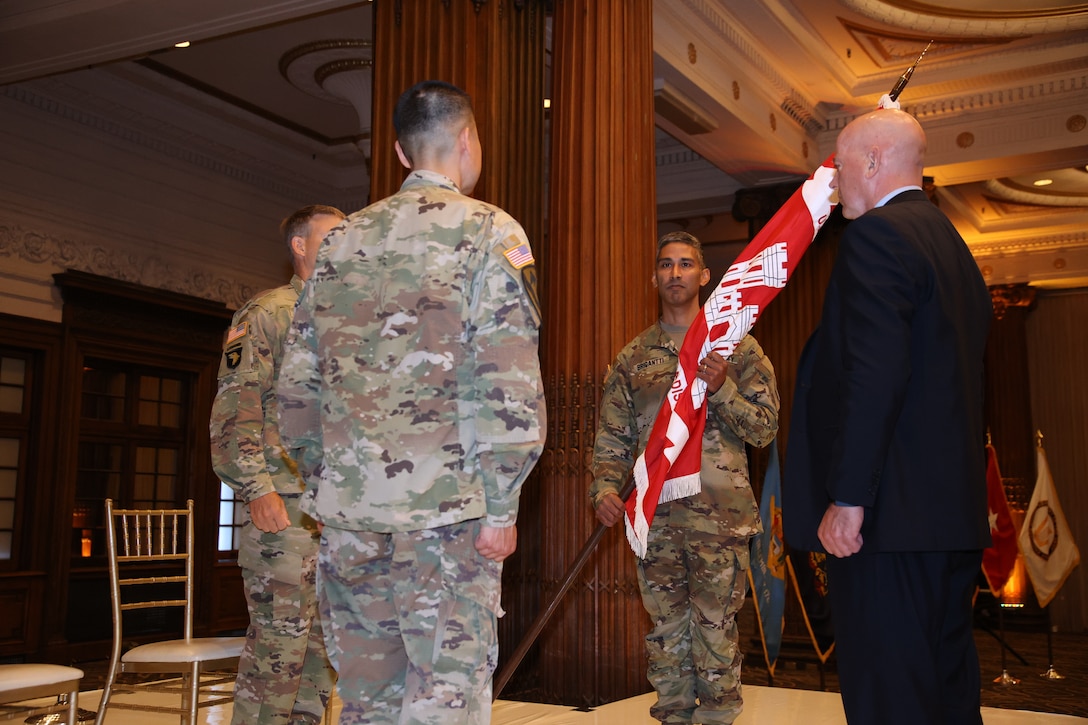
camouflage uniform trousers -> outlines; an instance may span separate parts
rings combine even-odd
[[[485,725],[490,722],[492,680],[498,657],[497,620],[501,582],[501,564],[482,557],[474,548],[481,521],[472,520],[438,528],[391,534],[324,528],[319,559],[319,586],[327,649],[339,676],[337,687],[343,704],[339,724],[382,723],[405,725]]]
[[[649,533],[647,555],[637,564],[642,600],[654,624],[646,639],[648,678],[659,698],[650,711],[651,716],[664,723],[695,723],[713,725],[732,723],[742,711],[741,684],[741,664],[736,617],[744,602],[747,589],[748,540],[667,525],[660,511]]]
[[[297,496],[283,496],[291,522],[289,529],[273,534],[258,531],[249,521],[245,524],[238,562],[242,567],[250,619],[236,683],[232,724],[237,725],[280,725],[288,723],[316,723],[321,721],[333,686],[335,674],[325,652],[316,591],[316,563],[318,544],[315,523],[298,509]]]

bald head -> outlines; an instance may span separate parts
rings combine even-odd
[[[848,219],[856,218],[872,208],[888,193],[905,186],[922,186],[926,140],[924,132],[916,120],[909,114],[900,110],[881,109],[855,119],[840,134],[837,141],[835,162],[837,173],[831,187],[838,188],[843,214]]]

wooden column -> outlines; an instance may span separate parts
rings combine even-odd
[[[549,409],[549,438],[539,470],[545,494],[540,500],[543,522],[540,568],[543,586],[542,605],[547,602],[596,524],[588,498],[589,470],[603,376],[618,351],[658,316],[657,295],[651,285],[656,237],[651,0],[557,0],[554,7],[549,220],[547,241],[539,247],[541,291],[545,322],[542,355]],[[648,691],[643,639],[650,625],[638,594],[633,555],[619,525],[610,530],[537,643],[539,690],[544,700],[593,706]]]
[[[385,0],[374,4],[373,116],[371,202],[396,192],[407,173],[394,152],[393,108],[402,91],[423,80],[445,80],[467,91],[473,100],[483,151],[483,173],[472,196],[500,206],[520,221],[535,248],[543,235],[544,161],[544,1],[540,0]]]

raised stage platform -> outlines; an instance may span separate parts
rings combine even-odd
[[[845,725],[845,719],[838,693],[744,685],[745,710],[735,725]],[[575,710],[569,707],[499,700],[493,707],[492,725],[657,725],[648,713],[655,694],[647,694],[597,707],[588,712]],[[1073,716],[983,707],[984,725],[1088,725],[1088,719]],[[162,714],[117,710],[111,710],[105,725],[176,725],[178,717]],[[202,711],[200,722],[209,725],[230,725],[231,707],[226,705]],[[96,690],[80,693],[80,708],[90,710],[96,709],[101,693]],[[145,695],[149,699],[169,696],[159,695]],[[333,714],[339,714],[338,704],[334,703]]]

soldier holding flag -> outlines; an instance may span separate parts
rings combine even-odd
[[[659,695],[649,714],[665,723],[731,724],[741,711],[740,680],[741,655],[735,618],[745,599],[750,538],[761,531],[760,517],[749,481],[745,443],[765,447],[777,433],[779,398],[773,367],[754,338],[746,335],[727,358],[713,351],[701,358],[696,375],[706,384],[707,418],[702,438],[701,486],[697,493],[657,505],[649,530],[645,556],[637,562],[642,600],[654,623],[646,639],[649,679]],[[606,380],[592,466],[594,480],[590,492],[599,522],[611,526],[623,519],[626,507],[618,494],[646,446],[662,401],[673,386],[684,336],[700,311],[699,289],[710,281],[699,240],[686,232],[672,232],[659,239],[654,283],[661,297],[662,317],[622,349]]]

